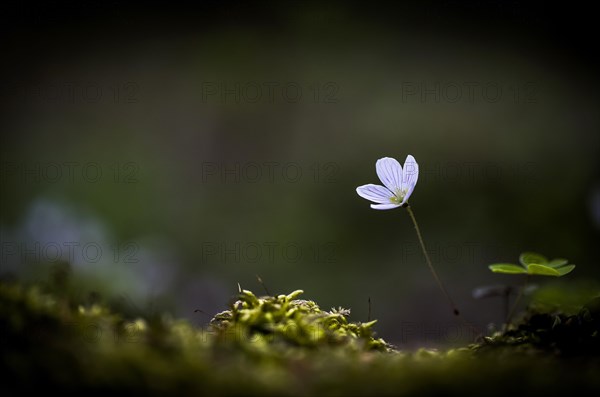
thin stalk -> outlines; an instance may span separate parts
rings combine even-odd
[[[503,314],[505,319],[508,317],[510,301],[511,287],[507,287],[503,295]]]
[[[414,214],[409,204],[406,208],[410,216],[415,228],[417,235],[419,241],[428,266],[434,278],[442,292],[446,298],[455,316],[459,316],[460,313],[441,280],[433,266],[427,251],[417,222]]]
[[[524,282],[514,303],[511,309],[506,318],[506,325],[510,324],[510,322],[515,311],[523,295],[525,290],[527,287],[529,279],[529,275],[527,275]]]

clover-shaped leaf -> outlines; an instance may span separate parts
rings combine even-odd
[[[489,269],[494,273],[511,274],[523,274],[534,275],[553,276],[558,277],[563,276],[571,272],[575,267],[575,265],[569,265],[567,259],[561,258],[557,258],[550,261],[547,258],[540,254],[532,252],[525,252],[520,255],[519,260],[521,266],[507,263],[502,263],[489,265]]]
[[[522,265],[526,267],[532,264],[544,265],[548,264],[548,260],[542,255],[537,253],[531,252],[525,252],[520,255],[519,260]]]
[[[556,269],[558,272],[560,276],[566,275],[567,274],[571,272],[575,267],[575,265],[571,265],[564,266]]]
[[[560,276],[560,274],[557,270],[552,268],[548,266],[532,263],[527,266],[527,274],[532,275],[537,275],[556,276]]]
[[[568,264],[568,260],[563,258],[556,258],[558,259],[554,259],[547,263],[547,266],[554,268],[558,268],[564,266]]]
[[[489,266],[490,270],[495,273],[512,274],[522,274],[527,273],[526,269],[520,266],[513,264],[493,264]]]

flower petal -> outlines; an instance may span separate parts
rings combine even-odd
[[[383,210],[393,209],[398,207],[401,205],[397,204],[371,204],[371,207],[372,209]]]
[[[403,204],[407,202],[415,187],[418,180],[419,172],[419,168],[418,164],[412,155],[408,155],[404,163],[402,183],[402,188],[407,190],[402,203]]]
[[[386,157],[379,159],[376,163],[376,171],[378,176],[381,181],[390,191],[395,192],[401,189],[402,185],[402,167],[398,161],[392,158]]]
[[[358,195],[366,199],[374,202],[384,204],[382,203],[388,204],[390,203],[390,199],[395,195],[382,185],[368,184],[355,188]]]

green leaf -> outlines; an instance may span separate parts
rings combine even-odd
[[[576,266],[574,265],[567,265],[569,266],[564,266],[557,269],[556,270],[559,274],[561,276],[565,275],[571,272]]]
[[[530,264],[527,269],[527,273],[531,275],[537,275],[556,276],[560,276],[560,274],[557,270],[552,268],[548,266],[536,264]]]
[[[493,265],[489,265],[489,269],[493,272],[495,273],[512,274],[523,274],[527,272],[523,267],[513,264],[491,264]]]
[[[546,265],[548,262],[547,258],[540,254],[532,252],[525,252],[520,255],[519,260],[522,265],[526,267],[531,264]]]
[[[547,263],[547,266],[554,268],[556,268],[564,266],[568,264],[568,260],[563,258],[556,258]]]

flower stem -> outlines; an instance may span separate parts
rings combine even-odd
[[[409,204],[406,208],[410,216],[415,228],[417,235],[419,241],[428,266],[433,276],[442,292],[446,298],[455,316],[459,316],[460,313],[451,297],[450,296],[432,264],[424,243],[419,227],[413,212]]]
[[[511,323],[510,322],[515,311],[523,295],[525,290],[527,287],[529,279],[529,275],[527,275],[524,282],[514,303],[510,311],[506,317],[506,321],[505,319],[507,325]]]

